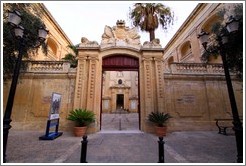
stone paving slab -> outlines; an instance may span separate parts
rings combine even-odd
[[[226,136],[219,134],[215,131],[188,131],[186,132],[177,132],[169,133],[164,139],[165,143],[164,147],[165,153],[165,162],[168,163],[236,163],[236,151],[235,138],[234,134]],[[109,131],[106,133],[100,132],[88,135],[87,158],[87,163],[140,163],[153,164],[158,162],[158,138],[151,134],[140,132],[134,132],[124,133],[115,131],[111,133]],[[18,131],[10,130],[7,148],[7,163],[64,163],[71,164],[80,162],[81,148],[81,144],[82,138],[73,136],[73,134],[68,132],[64,132],[63,135],[54,140],[50,141],[39,140],[39,136],[43,135],[43,132],[31,131]]]

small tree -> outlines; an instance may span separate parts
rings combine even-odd
[[[158,27],[160,24],[165,30],[173,21],[173,13],[172,13],[170,8],[160,3],[135,3],[133,9],[130,9],[130,13],[129,14],[134,26],[139,27],[142,31],[146,31],[149,32],[150,36],[150,40],[151,42],[154,38],[155,40],[155,31]]]
[[[19,44],[18,40],[16,39],[14,34],[13,33],[13,29],[11,29],[11,27],[7,22],[8,14],[8,10],[12,11],[17,10],[19,11],[22,17],[21,25],[25,30],[23,40],[24,43],[22,47],[23,51],[23,57],[28,58],[31,53],[35,54],[38,49],[37,44],[39,41],[38,35],[38,31],[37,30],[42,26],[44,26],[44,24],[40,18],[39,16],[43,13],[37,12],[39,11],[31,10],[34,4],[24,3],[4,3],[3,6],[3,63],[3,77],[5,81],[13,72],[14,67],[16,59],[17,59]],[[41,46],[44,53],[47,54],[47,45],[44,43],[42,43]]]
[[[78,67],[77,66],[78,61],[77,57],[78,55],[78,51],[77,46],[79,45],[73,46],[75,45],[70,45],[66,46],[69,47],[72,51],[73,49],[73,54],[71,53],[66,54],[64,58],[61,59],[66,60],[67,60],[71,63],[71,67],[74,68]]]

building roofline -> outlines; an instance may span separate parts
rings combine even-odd
[[[66,34],[62,29],[58,23],[55,19],[51,14],[44,4],[42,3],[37,4],[44,10],[46,16],[48,16],[48,18],[52,20],[52,21],[63,36],[69,43],[71,45],[73,45],[72,41],[70,40]]]
[[[199,3],[187,18],[176,32],[173,37],[172,37],[164,48],[164,51],[171,45],[175,38],[179,37],[178,36],[181,32],[182,31],[184,30],[186,26],[195,15],[197,13],[207,5],[203,3]]]

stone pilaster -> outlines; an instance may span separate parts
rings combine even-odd
[[[164,86],[163,65],[162,60],[163,54],[163,50],[160,48],[150,48],[148,49],[143,49],[142,52],[140,78],[141,83],[140,81],[142,87],[140,87],[140,89],[144,90],[140,92],[141,104],[141,125],[143,130],[146,131],[150,131],[154,128],[149,126],[148,125],[147,118],[149,113],[153,111],[157,111],[164,112]]]
[[[85,108],[86,98],[86,94],[87,96],[85,89],[87,88],[86,85],[88,81],[88,78],[86,73],[88,72],[87,65],[87,57],[83,56],[79,56],[77,69],[76,82],[75,90],[74,105],[74,109],[77,108]],[[85,100],[80,100],[83,98]]]
[[[79,50],[78,59],[78,63],[76,80],[75,93],[74,104],[74,108],[85,108],[92,111],[96,114],[96,117],[95,128],[91,128],[91,130],[99,130],[100,119],[101,87],[101,73],[99,59],[99,51],[98,47],[92,48],[80,47]]]

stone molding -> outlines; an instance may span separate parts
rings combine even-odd
[[[51,72],[60,72],[65,73],[72,72],[76,72],[76,69],[74,68],[70,68],[70,63],[67,61],[23,61],[23,64],[26,64],[27,66],[26,72],[40,72],[44,73]]]
[[[164,73],[181,74],[203,74],[201,75],[207,74],[220,75],[224,75],[224,71],[223,66],[222,64],[214,64],[196,63],[172,63],[168,68],[167,66],[164,70]]]

